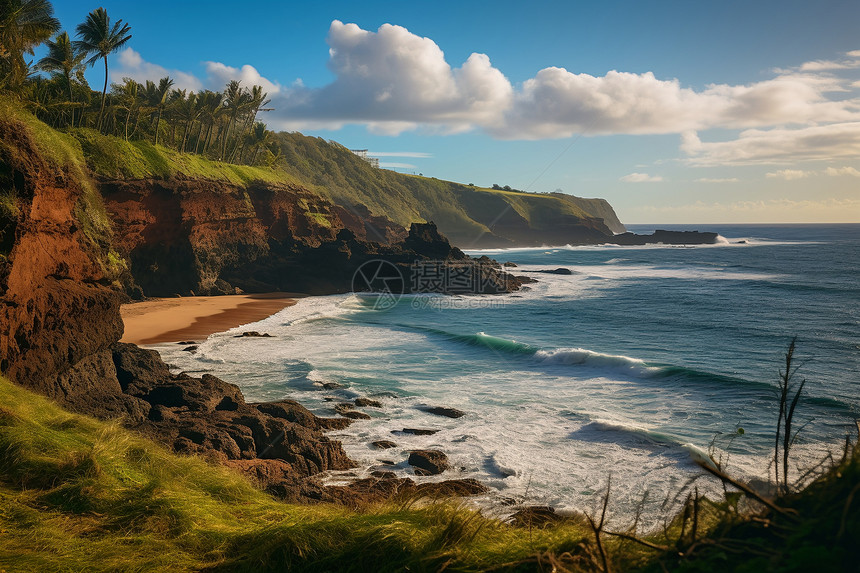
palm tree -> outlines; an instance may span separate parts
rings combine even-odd
[[[32,55],[34,47],[49,39],[60,27],[59,20],[53,17],[53,8],[48,0],[1,0],[0,5],[0,75],[0,83],[7,83],[12,89],[19,88],[30,74],[29,63],[24,60],[24,53]]]
[[[178,149],[184,153],[189,133],[194,121],[198,118],[202,110],[198,107],[198,97],[196,93],[192,92],[185,97],[185,90],[174,90],[177,94],[174,101],[174,113],[177,118],[184,121],[185,125],[182,138],[182,141]]]
[[[254,85],[248,94],[244,110],[248,116],[245,121],[245,124],[241,131],[246,135],[250,133],[253,128],[256,117],[260,111],[269,111],[269,109],[262,107],[271,102],[267,98],[268,94],[264,92],[262,86]],[[229,159],[230,162],[234,162],[237,152],[241,155],[239,137],[237,137],[237,142]],[[243,146],[245,138],[242,137]]]
[[[225,161],[228,148],[230,133],[235,123],[238,116],[246,110],[251,101],[251,97],[247,90],[241,86],[240,82],[233,80],[227,83],[224,95],[224,101],[223,105],[230,115],[222,145],[220,160]]]
[[[195,152],[199,148],[200,140],[202,135],[202,148],[200,152],[205,154],[209,146],[212,130],[223,111],[222,103],[223,99],[223,94],[206,90],[198,94],[201,111],[201,129],[204,122],[207,126],[205,136],[201,133],[198,137],[198,144],[195,148]]]
[[[137,130],[138,118],[140,110],[142,86],[131,78],[124,78],[122,84],[112,84],[112,95],[116,95],[112,99],[116,108],[125,111],[124,132],[124,137],[127,141],[134,135]],[[129,133],[129,125],[132,121],[134,117],[132,133]]]
[[[160,121],[170,93],[170,89],[174,84],[174,80],[168,77],[160,78],[159,84],[157,86],[151,81],[147,80],[145,90],[145,96],[148,105],[156,109],[156,114],[155,135],[154,144],[158,145]]]
[[[72,74],[76,72],[81,68],[85,54],[81,53],[74,48],[67,33],[63,32],[57,36],[55,41],[47,40],[48,54],[37,63],[37,69],[51,73],[60,74],[64,77],[67,85],[70,104],[74,104]],[[74,126],[74,108],[71,109],[71,125]]]
[[[75,47],[88,55],[93,54],[85,63],[93,67],[99,59],[103,59],[105,68],[105,78],[98,124],[98,129],[101,129],[108,83],[108,55],[117,50],[131,39],[130,26],[119,19],[111,28],[110,19],[105,9],[101,7],[89,13],[86,20],[76,28],[77,36],[81,39],[74,42]]]

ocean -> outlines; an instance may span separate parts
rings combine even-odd
[[[768,479],[778,409],[776,389],[786,349],[797,338],[797,381],[808,380],[794,423],[800,430],[794,449],[792,475],[797,476],[831,450],[838,451],[860,412],[860,225],[660,225],[665,228],[720,232],[721,244],[691,247],[654,245],[639,247],[593,246],[474,251],[517,266],[513,273],[567,267],[571,275],[532,274],[539,282],[518,293],[496,296],[404,296],[393,307],[380,311],[377,297],[351,294],[306,298],[268,319],[209,337],[194,355],[174,344],[153,346],[176,371],[208,372],[240,386],[250,402],[294,398],[320,416],[335,416],[333,405],[365,396],[381,401],[383,408],[361,408],[372,419],[357,421],[345,430],[330,433],[362,467],[328,476],[336,484],[381,468],[414,478],[406,460],[410,449],[439,449],[446,453],[453,468],[439,476],[415,478],[421,480],[476,478],[492,489],[472,501],[489,513],[503,515],[523,505],[550,505],[561,511],[589,511],[598,503],[611,475],[611,514],[623,518],[642,505],[644,517],[655,524],[674,509],[690,487],[719,496],[723,487],[699,469],[693,458],[709,450],[731,475],[750,481]],[[448,406],[467,413],[456,419],[426,413],[425,406]],[[272,338],[235,338],[247,329],[270,333]],[[433,435],[403,435],[403,428],[435,429]],[[393,440],[398,447],[380,451],[371,444],[377,440]],[[630,230],[645,234],[656,227],[630,226]]]

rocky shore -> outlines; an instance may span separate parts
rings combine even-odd
[[[413,225],[407,234],[385,231],[385,242],[366,241],[368,230],[388,229],[387,224],[360,211],[344,212],[316,197],[313,207],[301,192],[287,189],[259,189],[244,196],[236,189],[223,192],[220,202],[190,182],[137,183],[131,189],[153,191],[136,195],[128,188],[108,192],[108,210],[133,214],[114,221],[114,230],[95,227],[100,216],[92,180],[74,165],[47,159],[24,125],[4,120],[0,124],[0,163],[15,186],[16,212],[0,221],[4,248],[0,261],[0,371],[17,383],[56,400],[68,409],[103,419],[117,419],[179,453],[202,455],[240,470],[269,492],[290,500],[357,503],[411,489],[429,495],[478,493],[485,488],[470,480],[418,485],[382,472],[348,486],[323,487],[317,476],[322,472],[354,468],[339,443],[322,435],[328,430],[347,427],[351,414],[331,419],[317,417],[297,403],[287,400],[261,404],[247,404],[239,388],[210,375],[172,374],[156,352],[119,342],[124,330],[119,306],[128,294],[229,293],[239,288],[327,293],[349,291],[356,268],[368,260],[383,259],[405,273],[418,261],[434,261],[444,266],[473,265],[479,270],[482,292],[500,293],[515,290],[529,280],[508,275],[496,262],[472,260],[442,237],[432,223]],[[266,204],[243,222],[232,217],[223,201]],[[426,454],[427,463],[416,462],[423,471],[444,470],[440,454]],[[169,207],[185,200],[198,211],[177,213]],[[116,262],[116,249],[130,257],[130,270]]]

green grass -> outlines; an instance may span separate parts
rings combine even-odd
[[[135,179],[180,177],[224,181],[238,185],[245,185],[255,182],[278,183],[282,184],[295,183],[295,179],[282,171],[268,168],[232,164],[210,160],[200,155],[191,153],[183,153],[161,146],[156,146],[146,141],[126,141],[120,138],[102,135],[93,129],[72,129],[71,134],[80,144],[89,167],[99,176],[116,179]]]
[[[425,571],[546,570],[599,571],[593,532],[575,518],[543,528],[515,527],[484,516],[462,505],[406,498],[357,510],[328,505],[296,505],[280,502],[256,489],[240,475],[197,458],[178,456],[122,427],[66,412],[54,403],[0,378],[0,571],[190,571],[204,569],[216,571]],[[700,501],[698,539],[692,546],[688,537],[676,544],[683,518],[677,517],[664,534],[649,537],[650,542],[673,548],[661,553],[631,541],[602,536],[612,570],[761,571],[841,570],[854,561],[852,548],[860,537],[860,514],[855,507],[860,478],[860,460],[855,453],[802,492],[781,498],[777,503],[797,513],[793,516],[765,515],[754,521],[732,509],[735,503]]]
[[[415,571],[438,570],[445,564],[450,571],[480,571],[497,564],[520,561],[541,552],[561,553],[573,549],[584,536],[584,529],[575,523],[530,531],[482,517],[474,511],[449,503],[429,503],[410,500],[356,511],[329,505],[290,505],[270,498],[238,475],[197,458],[177,456],[119,426],[68,413],[50,401],[0,378],[0,570],[17,571],[99,570],[103,571],[194,570],[210,567],[232,570],[262,571],[291,570]]]

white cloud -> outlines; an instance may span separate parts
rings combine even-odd
[[[739,182],[739,178],[700,178],[695,180],[695,182],[704,183],[735,183]]]
[[[277,82],[273,82],[264,77],[251,65],[244,65],[240,68],[231,67],[222,63],[209,61],[204,63],[207,77],[207,88],[214,90],[223,90],[225,85],[230,81],[237,80],[245,87],[249,89],[255,85],[260,85],[267,94],[271,97],[281,91],[281,87]]]
[[[335,127],[348,123],[364,123],[375,133],[394,134],[426,124],[436,126],[448,131],[460,131],[497,121],[500,114],[509,104],[513,89],[502,73],[491,65],[489,58],[483,54],[472,54],[460,68],[453,69],[446,61],[442,50],[430,39],[416,36],[403,27],[385,24],[375,32],[363,30],[355,24],[345,24],[336,20],[331,25],[328,38],[330,56],[329,67],[336,77],[333,82],[321,88],[295,87],[286,91],[273,102],[276,109],[267,119],[282,127],[291,128],[328,125]]]
[[[860,171],[852,167],[848,166],[844,166],[839,168],[827,167],[824,172],[826,176],[847,176],[860,177]]]
[[[158,65],[145,61],[139,53],[129,47],[120,52],[116,64],[109,70],[111,82],[120,83],[122,79],[128,77],[142,83],[148,80],[158,83],[159,79],[168,76],[175,80],[174,88],[196,91],[203,87],[203,83],[192,74],[176,70],[170,70]]]
[[[787,180],[792,180],[809,177],[809,176],[814,174],[814,172],[792,169],[785,169],[774,172],[769,172],[764,175],[768,178],[777,178]]]
[[[768,130],[753,129],[744,131],[734,140],[717,142],[703,142],[696,133],[689,132],[682,134],[681,148],[688,156],[687,163],[700,166],[723,165],[788,164],[800,161],[812,161],[840,159],[855,159],[860,157],[860,122],[850,122],[808,127],[798,129],[776,128]]]
[[[775,77],[746,85],[711,84],[702,89],[687,88],[677,79],[660,79],[653,74],[610,71],[602,76],[574,73],[559,67],[547,67],[515,88],[486,55],[474,53],[458,68],[448,63],[441,48],[430,38],[421,37],[400,26],[385,24],[375,32],[334,20],[327,36],[333,81],[321,87],[309,87],[299,80],[283,84],[265,77],[251,65],[235,67],[219,62],[204,62],[201,78],[144,61],[140,54],[129,49],[122,52],[111,78],[117,81],[126,76],[142,81],[170,75],[181,89],[220,89],[233,78],[247,86],[261,84],[269,95],[273,109],[264,119],[274,129],[337,129],[350,124],[363,124],[371,133],[393,135],[416,129],[443,134],[479,129],[502,139],[534,139],[568,137],[574,134],[682,134],[681,148],[691,165],[789,164],[795,161],[860,158],[860,83],[838,76],[841,70],[860,67],[860,49],[833,59],[807,62],[788,70],[777,70]],[[714,128],[742,131],[730,141],[703,142],[697,134]]]
[[[851,86],[844,80],[819,73],[830,63],[810,63],[767,80],[747,85],[711,85],[700,91],[682,86],[678,79],[660,79],[650,72],[640,74],[612,71],[603,76],[573,73],[558,67],[545,68],[515,90],[501,71],[493,67],[487,55],[473,53],[460,68],[451,68],[439,46],[432,39],[419,37],[402,27],[385,24],[373,33],[356,25],[333,21],[329,30],[330,68],[336,80],[320,88],[295,87],[284,91],[274,104],[277,109],[268,119],[289,128],[330,126],[335,129],[349,123],[365,124],[375,133],[393,134],[421,127],[449,132],[480,128],[497,137],[509,139],[534,139],[568,137],[576,133],[599,134],[661,134],[717,128],[740,129],[778,125],[807,125],[825,122],[860,121],[860,98],[844,98],[838,101],[827,98],[829,92],[843,92]],[[854,60],[845,60],[841,67],[853,66]]]
[[[643,173],[635,172],[624,176],[620,178],[620,181],[631,183],[656,182],[664,181],[663,180],[662,176],[653,176]]]
[[[562,68],[546,68],[524,83],[521,91],[516,94],[514,107],[506,114],[506,123],[497,127],[489,126],[489,130],[500,136],[531,139],[569,136],[575,133],[602,134],[644,134],[677,133],[714,128],[743,128],[781,124],[806,124],[815,122],[860,120],[860,100],[829,101],[824,93],[844,90],[843,82],[807,75],[782,76],[750,85],[711,85],[701,91],[683,88],[678,80],[660,80],[651,73],[637,74],[612,71],[601,77],[572,73]]]

